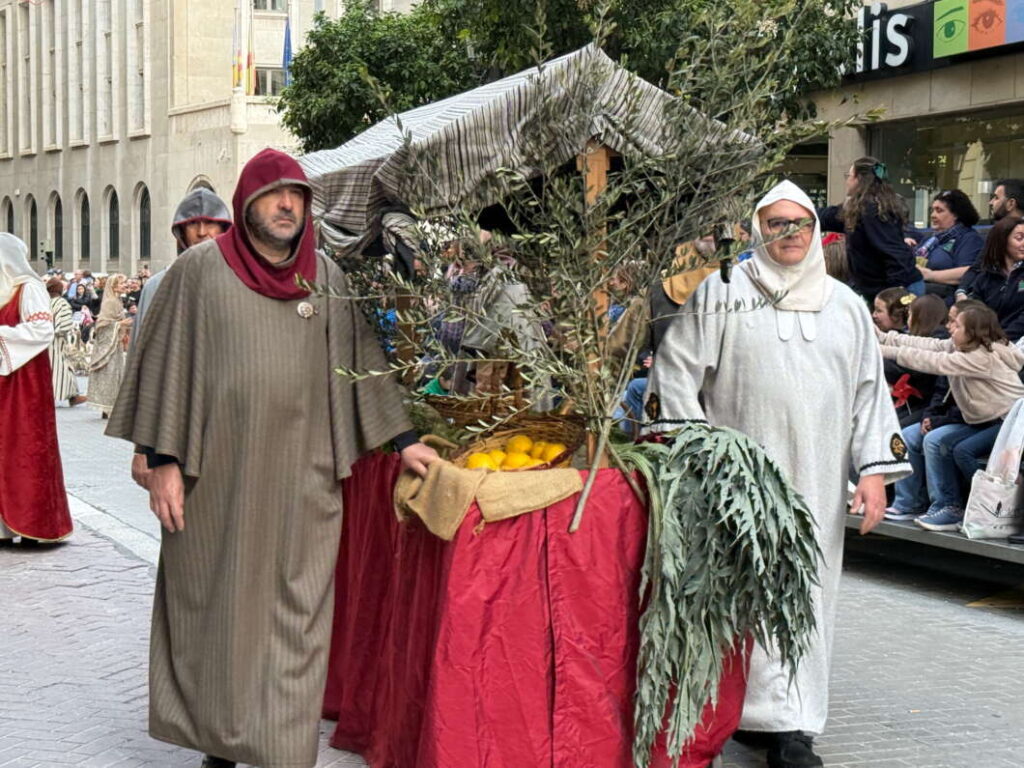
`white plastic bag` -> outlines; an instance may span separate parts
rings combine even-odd
[[[1016,402],[1007,415],[994,443],[986,469],[977,471],[974,476],[962,526],[963,533],[970,539],[1003,538],[1024,530],[1024,488],[1019,484],[1021,459],[1024,448],[1024,398]]]

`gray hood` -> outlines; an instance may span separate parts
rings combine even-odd
[[[188,194],[181,202],[175,212],[171,229],[178,244],[179,253],[184,250],[184,244],[182,227],[187,223],[199,219],[221,222],[230,228],[232,224],[231,214],[225,203],[212,191],[203,187],[198,187]]]

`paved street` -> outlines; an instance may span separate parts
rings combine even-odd
[[[145,733],[148,616],[158,535],[143,494],[129,479],[130,446],[103,437],[99,415],[82,407],[57,411],[66,477],[78,528],[70,543],[54,546],[0,548],[0,593],[3,605],[0,644],[0,768],[37,768],[72,765],[100,768],[184,768],[198,763],[192,754],[149,739]],[[1024,766],[1024,592],[1024,569],[980,563],[964,556],[884,540],[851,548],[843,590],[829,730],[818,742],[828,767],[1005,768]],[[764,766],[763,757],[733,744],[726,753],[725,768]],[[360,758],[328,748],[324,740],[319,767],[360,766]]]

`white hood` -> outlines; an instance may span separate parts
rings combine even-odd
[[[788,180],[780,183],[767,193],[756,206],[752,220],[752,239],[754,246],[754,256],[740,265],[751,279],[767,296],[774,297],[782,294],[781,300],[775,305],[777,309],[807,312],[819,312],[826,305],[834,286],[827,274],[821,242],[820,224],[816,215],[814,204],[803,190]],[[781,200],[791,201],[807,209],[814,220],[814,229],[807,255],[800,263],[790,266],[780,265],[769,256],[760,227],[759,212],[764,208]]]

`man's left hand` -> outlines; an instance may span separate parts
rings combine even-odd
[[[886,496],[883,475],[863,475],[857,485],[851,507],[852,514],[863,514],[864,519],[860,527],[861,536],[867,534],[883,520],[886,504]]]
[[[401,451],[401,456],[403,469],[409,469],[422,477],[426,476],[429,465],[440,458],[435,450],[421,442],[417,442],[408,446]]]

